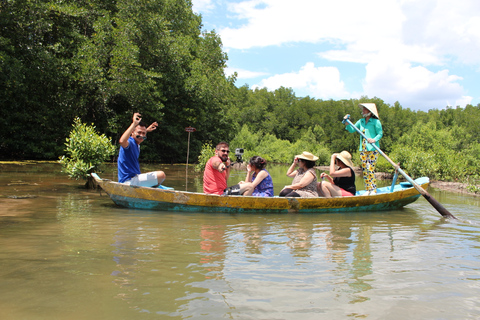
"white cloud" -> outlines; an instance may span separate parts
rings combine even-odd
[[[425,59],[425,63],[439,63],[444,55],[453,55],[469,63],[480,63],[480,21],[480,2],[475,0],[457,2],[454,6],[450,0],[373,0],[366,2],[354,0],[335,1],[297,0],[293,6],[291,0],[248,0],[229,4],[229,9],[236,19],[247,21],[243,26],[221,28],[219,32],[226,48],[246,49],[276,45],[293,42],[304,42],[315,43],[332,41],[346,45],[351,57],[365,56],[366,53],[379,51],[388,47],[409,54],[405,59]]]
[[[193,11],[198,13],[199,12],[206,12],[213,9],[214,7],[214,3],[212,3],[212,0],[194,0],[192,1],[193,7]]]
[[[438,55],[446,56],[447,55],[451,56],[463,63],[480,64],[480,59],[478,53],[480,50],[480,2],[475,0],[467,1],[458,1],[454,3],[448,0],[425,0],[421,1],[411,0],[404,0],[401,7],[407,18],[404,25],[403,40],[406,44],[419,44],[434,48]]]
[[[339,62],[360,63],[366,66],[366,77],[362,80],[364,91],[359,94],[383,98],[388,104],[399,100],[402,105],[415,109],[441,108],[447,105],[464,105],[472,102],[473,98],[466,95],[466,90],[462,87],[463,77],[458,76],[454,65],[475,69],[480,66],[480,0],[465,0],[454,3],[449,0],[370,0],[366,2],[354,0],[333,1],[313,0],[252,0],[228,2],[228,23],[218,29],[225,49],[238,49],[246,52],[250,49],[277,46],[279,56],[283,48],[288,44],[300,45],[306,43],[316,45],[323,50],[317,53],[319,58],[327,60],[321,62],[323,67],[315,67],[313,63],[305,63],[300,70],[268,77],[261,81],[258,85],[272,90],[282,86],[300,90],[314,97],[325,99],[334,98],[349,98],[337,66]],[[247,79],[262,76],[263,72],[238,70],[239,78]],[[199,2],[212,4],[209,0],[195,0]],[[275,73],[271,66],[268,73]],[[349,82],[354,77],[349,75]],[[480,94],[476,92],[476,100]]]
[[[356,1],[337,1],[297,0],[293,6],[291,0],[252,0],[231,4],[230,9],[238,19],[246,19],[247,23],[237,28],[226,27],[219,31],[226,47],[241,49],[246,49],[258,46],[278,45],[290,42],[308,42],[313,43],[335,39],[347,43],[362,40],[366,43],[373,43],[380,38],[385,38],[399,37],[401,32],[401,23],[404,18],[399,9],[395,0],[372,0],[367,3]],[[381,11],[388,11],[388,14],[379,14]]]
[[[282,74],[278,74],[262,80],[260,84],[252,87],[266,87],[270,90],[274,90],[282,86],[284,87],[291,88],[295,91],[301,90],[311,96],[324,99],[339,98],[345,98],[348,94],[345,89],[344,83],[340,79],[340,73],[338,69],[334,67],[315,67],[313,62],[309,62],[302,67],[299,72],[286,73]]]
[[[457,81],[462,80],[462,78],[454,75],[450,75],[447,69],[442,70],[437,72],[433,72],[422,66],[413,66],[409,63],[402,61],[383,60],[379,60],[368,64],[366,68],[367,73],[364,82],[364,90],[365,94],[371,97],[376,96],[381,98],[387,102],[392,104],[396,101],[400,101],[402,105],[415,109],[427,110],[435,108],[441,108],[451,105],[456,105],[467,102],[470,103],[472,98],[464,95],[464,90]]]
[[[233,68],[227,67],[225,70],[225,74],[228,75],[233,75],[234,72],[237,72],[237,79],[248,79],[260,77],[267,75],[267,73],[263,72],[251,71],[238,68]]]

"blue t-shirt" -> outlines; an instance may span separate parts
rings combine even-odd
[[[120,146],[119,156],[117,161],[118,169],[118,179],[120,183],[122,183],[128,180],[141,173],[140,170],[139,160],[140,149],[140,145],[137,144],[133,137],[129,137],[128,142],[129,144],[127,148]]]

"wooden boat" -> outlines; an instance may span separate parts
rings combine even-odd
[[[420,197],[420,193],[409,183],[405,182],[387,187],[377,189],[377,194],[368,196],[362,195],[365,191],[359,191],[356,196],[348,197],[322,198],[295,198],[236,196],[211,195],[200,193],[158,188],[132,186],[100,178],[96,173],[91,174],[98,185],[108,194],[115,204],[123,207],[139,209],[170,211],[211,212],[244,213],[248,212],[259,213],[311,213],[372,211],[389,210],[401,208],[415,201]],[[426,176],[414,181],[424,188],[428,188],[429,180]]]

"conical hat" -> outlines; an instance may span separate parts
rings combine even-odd
[[[358,105],[361,108],[365,107],[366,108],[378,119],[379,119],[378,112],[375,104],[373,103],[362,103]]]

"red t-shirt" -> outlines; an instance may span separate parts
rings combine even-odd
[[[215,160],[222,160],[217,156],[213,156],[215,157],[210,158],[207,163],[205,167],[204,175],[203,180],[203,189],[204,193],[209,194],[217,194],[221,195],[227,187],[226,175],[226,171],[220,172],[212,167],[212,162]]]

